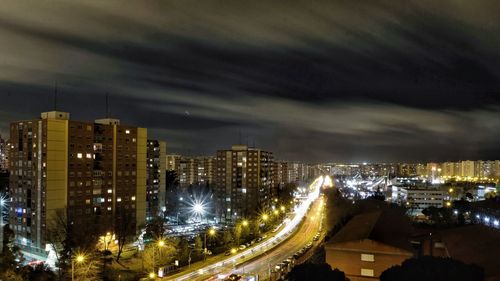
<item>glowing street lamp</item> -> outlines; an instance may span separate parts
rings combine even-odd
[[[262,216],[262,220],[265,221],[267,221],[269,217],[268,216],[267,214],[263,214]]]
[[[207,232],[205,232],[204,235],[204,258],[206,261],[206,255],[208,250],[207,247]],[[210,228],[208,231],[208,233],[210,236],[214,236],[216,234],[216,230],[214,228]]]
[[[194,203],[193,210],[194,212],[198,214],[202,214],[204,211],[203,205],[200,203],[196,203],[195,205]]]
[[[150,272],[152,273],[149,273],[149,278],[151,279],[155,279],[156,275],[154,272]]]
[[[75,264],[75,262],[78,263],[83,263],[85,259],[85,256],[82,254],[78,254],[75,256],[73,256],[72,261],[72,281],[74,281]]]
[[[231,251],[232,254],[235,254],[237,252],[236,248],[232,248]]]
[[[273,214],[274,212],[274,215],[279,215],[279,211],[278,210],[274,210]]]
[[[286,209],[285,206],[282,205],[280,208],[282,212],[285,212]]]
[[[248,227],[248,223],[249,224],[247,220],[243,220],[242,223],[242,225],[246,227],[247,225]]]

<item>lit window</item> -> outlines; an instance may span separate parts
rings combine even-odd
[[[125,130],[126,135],[127,134],[130,134],[130,130]]]
[[[91,159],[92,158],[92,154],[91,153],[87,153],[86,156],[86,158]]]
[[[85,203],[86,201],[86,204],[90,204],[90,199],[86,199]]]
[[[120,197],[118,197],[117,200],[117,202],[121,202],[122,201]]]
[[[361,276],[368,276],[373,277],[374,275],[374,270],[372,269],[366,269],[362,268],[361,271]]]
[[[107,207],[107,210],[110,211],[113,209],[111,207]]]
[[[112,189],[108,189],[107,192],[108,193],[112,193]]]
[[[136,199],[135,195],[134,197],[133,195],[131,198],[132,201],[135,201]]]
[[[77,158],[81,159],[83,156],[83,154],[81,153],[77,153]]]
[[[361,254],[361,261],[374,262],[374,255],[370,254]]]

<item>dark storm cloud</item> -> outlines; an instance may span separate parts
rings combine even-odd
[[[444,160],[500,157],[500,150],[496,143],[496,135],[500,126],[498,82],[500,68],[499,45],[500,21],[497,17],[500,5],[493,1],[447,1],[440,3],[429,1],[234,1],[190,1],[132,2],[66,2],[32,3],[6,2],[0,14],[0,54],[1,130],[5,132],[9,120],[33,117],[37,112],[50,109],[54,80],[60,85],[60,106],[73,113],[74,118],[90,120],[104,115],[103,93],[110,92],[112,114],[126,122],[150,128],[150,135],[168,140],[171,150],[186,153],[210,153],[237,141],[239,131],[257,145],[275,151],[278,157],[314,161],[336,160],[341,161]]]

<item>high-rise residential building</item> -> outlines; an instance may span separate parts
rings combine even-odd
[[[199,157],[198,174],[198,180],[201,185],[210,186],[214,183],[215,177],[215,157],[211,156],[208,156],[204,157]]]
[[[272,163],[273,167],[273,181],[275,186],[282,186],[288,183],[288,163],[284,161],[275,161]]]
[[[8,169],[8,146],[7,142],[3,139],[1,135],[0,136],[0,171],[4,171]]]
[[[179,163],[177,167],[177,174],[179,181],[179,185],[181,189],[185,189],[191,186],[198,185],[199,181],[198,172],[199,163],[199,159],[195,157],[181,157]]]
[[[10,127],[10,142],[9,159],[11,168],[10,183],[12,200],[9,215],[10,224],[15,234],[15,240],[27,258],[42,259],[47,257],[48,231],[56,227],[56,221],[61,214],[65,215],[67,222],[77,234],[82,234],[81,229],[95,229],[103,232],[112,231],[121,225],[127,224],[134,230],[145,223],[147,129],[121,125],[118,119],[100,119],[93,122],[83,122],[70,120],[70,113],[53,111],[42,113],[40,119],[14,122]]]
[[[307,180],[309,176],[308,170],[308,166],[306,164],[295,162],[290,162],[287,164],[288,174],[288,182],[295,182],[295,183],[299,182],[303,182]]]
[[[273,153],[256,148],[252,148],[242,145],[235,145],[229,150],[221,150],[217,151],[215,180],[216,216],[223,222],[229,223],[234,222],[239,218],[253,216],[259,213],[257,212],[270,208],[273,184],[272,166],[273,158]]]
[[[147,145],[147,167],[146,206],[146,219],[149,220],[159,215],[164,209],[166,202],[166,184],[165,180],[166,172],[166,163],[167,159],[166,154],[166,142],[155,140],[148,140]]]
[[[469,178],[473,178],[477,175],[475,175],[476,168],[475,161],[467,160],[463,161],[461,161],[461,172],[460,176],[462,177]]]
[[[166,170],[169,171],[177,171],[180,161],[181,157],[180,155],[172,154],[167,154],[166,157]]]

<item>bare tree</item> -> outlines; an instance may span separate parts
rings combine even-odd
[[[118,251],[116,261],[119,261],[121,255],[123,251],[124,246],[135,236],[135,232],[136,224],[135,219],[130,211],[122,207],[118,208],[116,213],[115,228],[115,237],[118,243]]]

